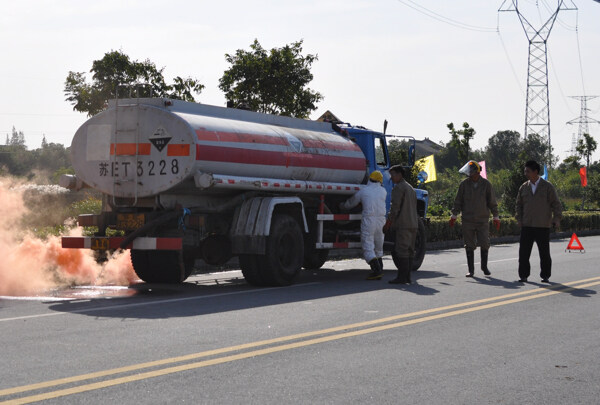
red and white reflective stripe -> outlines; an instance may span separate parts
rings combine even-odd
[[[119,249],[121,244],[125,238],[123,237],[62,237],[62,248],[69,248],[88,249],[102,247],[110,249]],[[138,237],[130,244],[125,249],[148,250],[182,250],[182,238],[164,238]],[[106,240],[109,243],[106,245]]]
[[[253,190],[263,190],[267,191],[286,190],[297,192],[319,192],[325,190],[332,194],[353,194],[361,189],[362,185],[356,185],[341,183],[323,183],[307,181],[300,181],[277,179],[270,179],[249,177],[231,176],[214,174],[211,179],[214,181],[214,187],[221,188],[227,188]]]
[[[317,221],[329,221],[350,220],[361,220],[362,218],[362,214],[318,214],[317,217]]]
[[[333,243],[316,243],[316,248],[319,249],[336,249],[357,248],[361,248],[361,243],[359,242],[335,242]]]

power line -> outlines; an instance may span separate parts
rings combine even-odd
[[[519,78],[513,63],[512,62],[504,41],[500,31],[499,29],[497,30],[498,36],[500,41],[506,57],[509,64],[514,77],[516,81],[521,93],[525,96],[525,92]]]
[[[477,26],[468,24],[446,17],[423,6],[411,0],[397,0],[397,1],[414,10],[431,18],[455,27],[463,29],[472,31],[485,32],[494,32],[497,30],[494,28]]]

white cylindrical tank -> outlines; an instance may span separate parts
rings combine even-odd
[[[360,184],[365,178],[367,162],[361,150],[355,143],[333,131],[331,124],[165,99],[130,99],[111,102],[108,109],[87,121],[77,131],[71,144],[73,165],[78,178],[88,185],[105,193],[119,197],[145,197],[159,194],[182,184],[197,172],[224,175],[355,184]],[[189,187],[194,187],[194,183],[189,181]]]

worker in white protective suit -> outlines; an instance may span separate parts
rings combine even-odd
[[[386,221],[386,200],[387,194],[386,189],[382,186],[383,180],[383,174],[379,171],[374,171],[370,174],[368,184],[346,201],[340,204],[341,210],[348,210],[356,206],[360,203],[362,207],[361,234],[361,241],[363,256],[366,261],[370,266],[372,271],[367,278],[367,280],[378,280],[382,278],[383,274],[383,252],[384,238],[383,227]]]

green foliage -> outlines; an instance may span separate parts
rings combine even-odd
[[[460,220],[456,222],[454,227],[449,227],[449,219],[446,215],[441,217],[430,217],[430,222],[426,229],[428,242],[436,242],[462,239],[462,224]],[[555,231],[566,232],[575,232],[585,230],[595,230],[600,229],[600,212],[591,212],[587,213],[573,212],[565,212],[561,221],[560,228]],[[490,221],[490,237],[513,236],[520,234],[520,228],[514,217],[506,217],[500,216],[501,225],[499,231],[494,227],[492,221]]]
[[[519,132],[508,130],[503,131],[499,131],[488,139],[488,144],[485,150],[485,159],[487,165],[495,170],[508,169],[512,168],[514,160],[517,160],[521,149],[521,141]]]
[[[65,173],[72,172],[69,148],[65,149],[63,145],[52,143],[42,142],[42,147],[34,150],[28,150],[25,145],[24,135],[21,131],[17,131],[13,128],[13,136],[8,145],[0,146],[0,174],[24,178],[37,181],[46,183],[50,181],[54,184],[58,184],[58,178],[62,173],[56,176],[57,171],[61,171]]]
[[[313,77],[310,71],[311,65],[318,59],[316,55],[301,56],[303,40],[266,51],[256,39],[250,46],[250,51],[239,49],[233,54],[226,54],[225,59],[231,66],[224,73],[219,82],[219,87],[225,94],[227,100],[238,108],[244,108],[259,112],[303,118],[307,118],[310,112],[316,109],[316,103],[323,99],[322,95],[306,87]]]
[[[451,135],[451,139],[450,143],[458,152],[458,156],[459,160],[465,162],[471,159],[470,154],[469,145],[470,141],[476,133],[475,129],[470,127],[468,123],[464,122],[461,130],[456,130],[452,122],[446,125],[449,130]]]
[[[597,148],[597,143],[592,136],[584,132],[583,138],[578,140],[578,143],[576,149],[577,152],[581,157],[586,159],[586,166],[590,166],[590,158],[592,154]]]
[[[399,165],[408,166],[409,159],[408,152],[409,148],[412,143],[406,140],[391,139],[387,144],[388,153],[390,162],[390,166]]]
[[[85,73],[70,71],[67,76],[64,89],[66,100],[72,104],[74,110],[88,113],[88,117],[94,115],[105,109],[106,102],[117,95],[117,88],[121,88],[118,97],[143,96],[164,97],[189,101],[195,101],[193,94],[200,94],[204,86],[195,79],[191,78],[182,78],[178,76],[173,79],[173,84],[167,84],[163,76],[164,67],[159,70],[154,63],[147,59],[141,62],[136,60],[132,61],[129,56],[120,51],[112,51],[105,54],[102,59],[93,61],[91,71],[92,75],[92,83],[87,83]],[[150,84],[150,89],[140,89],[141,94],[130,94],[130,89],[121,86],[133,86],[146,83]]]
[[[85,214],[100,214],[102,207],[102,202],[100,199],[90,195],[87,195],[84,199],[76,201],[70,205],[68,212],[68,216],[76,219],[78,215]]]

